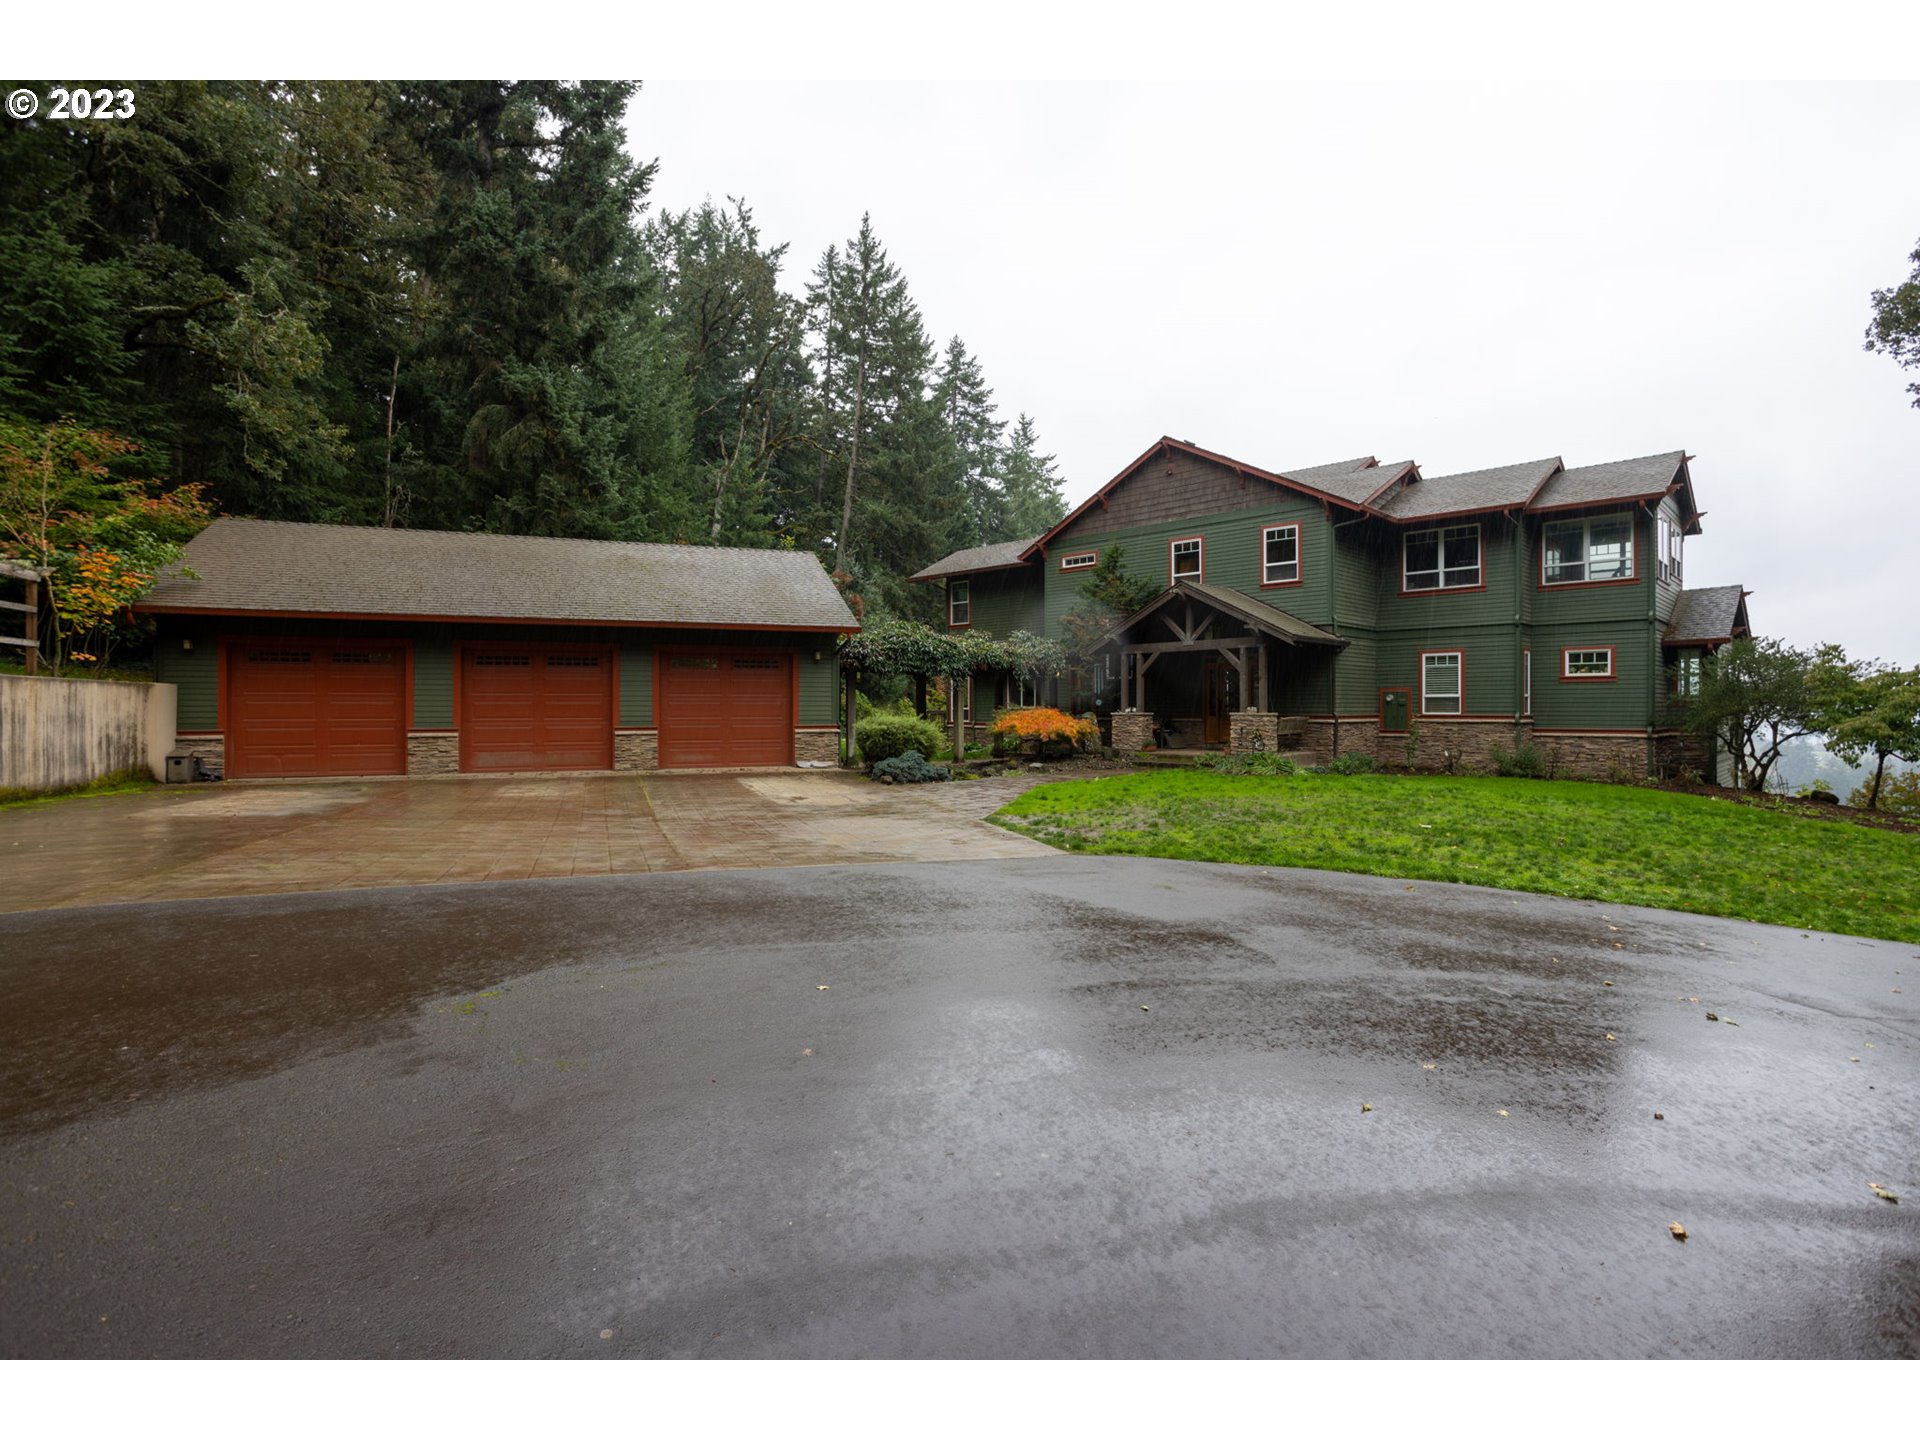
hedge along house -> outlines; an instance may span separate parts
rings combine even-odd
[[[1571,469],[1557,458],[1427,478],[1412,461],[1383,464],[1372,458],[1273,472],[1164,437],[1050,531],[1029,542],[956,553],[913,577],[944,588],[950,627],[1023,628],[1065,639],[1062,618],[1081,601],[1083,576],[1117,545],[1125,573],[1163,587],[1152,601],[1111,630],[1097,672],[1054,685],[1048,698],[1110,710],[1114,745],[1147,749],[1157,733],[1177,748],[1271,748],[1293,740],[1321,753],[1367,752],[1383,763],[1487,765],[1494,747],[1533,741],[1564,773],[1647,773],[1685,763],[1707,771],[1714,759],[1679,731],[1677,704],[1713,649],[1748,629],[1741,587],[1688,592],[1682,586],[1684,538],[1701,532],[1687,457],[1679,452]],[[1011,682],[1002,679],[994,700],[1006,704]]]
[[[838,759],[836,637],[859,626],[815,556],[796,552],[368,528],[221,518],[187,546],[183,574],[167,578],[135,609],[157,620],[156,677],[179,686],[179,747],[234,778],[833,764]]]

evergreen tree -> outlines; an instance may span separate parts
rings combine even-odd
[[[402,375],[401,405],[418,439],[409,465],[422,519],[431,525],[608,538],[683,539],[699,527],[687,475],[690,424],[682,374],[655,312],[656,282],[634,226],[655,169],[625,156],[621,118],[634,84],[465,81],[404,86],[402,101],[423,118],[422,145],[437,174],[437,194],[427,222],[411,242],[435,304],[411,383]]]
[[[1064,518],[1067,508],[1053,455],[1039,453],[1037,432],[1033,420],[1023,412],[1018,418],[1006,449],[1001,476],[1002,499],[998,530],[985,537],[987,541],[1029,539],[1041,535]]]
[[[904,279],[877,238],[868,215],[863,215],[859,231],[841,253],[830,248],[817,268],[807,296],[816,368],[820,376],[821,440],[838,483],[838,515],[831,532],[832,563],[864,593],[878,595],[884,605],[924,608],[926,598],[906,591],[902,577],[939,554],[954,500],[936,484],[947,439],[928,390],[933,350]],[[855,538],[871,529],[870,557],[856,549]]]
[[[998,418],[978,360],[970,355],[957,334],[948,343],[933,393],[954,452],[955,484],[960,492],[946,543],[955,550],[980,544],[1004,530],[1004,496],[997,478],[1002,466],[1002,437],[1006,424]]]
[[[770,544],[780,523],[774,507],[817,471],[808,449],[811,375],[803,350],[804,313],[798,301],[779,290],[778,279],[786,245],[764,247],[746,202],[736,199],[724,210],[710,202],[680,215],[665,214],[648,225],[645,238],[660,274],[666,331],[680,359],[691,407],[693,463],[699,468],[706,538],[714,544]]]

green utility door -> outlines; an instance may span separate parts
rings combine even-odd
[[[1409,725],[1411,701],[1411,689],[1382,689],[1381,694],[1380,729],[1383,733],[1407,733]]]

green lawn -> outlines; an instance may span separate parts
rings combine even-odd
[[[1920,942],[1920,834],[1885,831],[1683,794],[1581,782],[1377,775],[1240,778],[1195,771],[1166,771],[1036,787],[999,812],[997,823],[1068,850],[1321,869],[1477,884],[1735,917],[1803,928]]]

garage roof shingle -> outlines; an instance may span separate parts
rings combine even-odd
[[[253,612],[842,631],[860,628],[818,558],[807,552],[395,529],[222,518],[188,544],[183,564],[200,578],[173,572],[136,608],[154,611]]]

